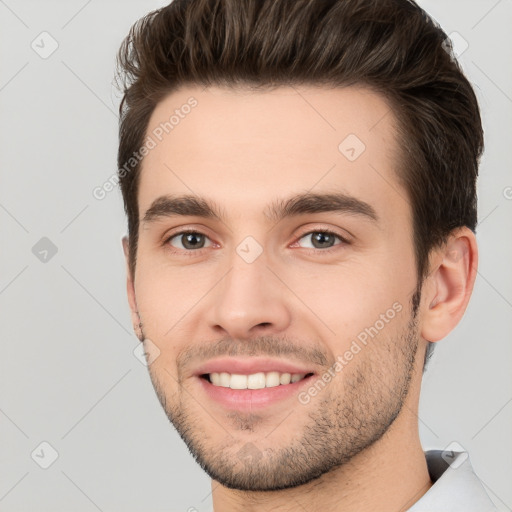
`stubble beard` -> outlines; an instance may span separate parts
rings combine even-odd
[[[326,388],[309,403],[317,406],[310,407],[302,431],[295,435],[286,446],[280,446],[259,450],[257,427],[262,418],[256,414],[233,413],[229,416],[232,432],[227,431],[223,442],[215,442],[208,431],[219,426],[193,399],[187,391],[179,391],[168,400],[163,383],[169,375],[158,376],[149,366],[151,380],[164,411],[196,461],[210,477],[226,487],[244,491],[272,491],[296,487],[310,482],[349,462],[352,458],[377,442],[390,427],[401,411],[408,393],[414,368],[419,340],[415,310],[399,335],[384,339],[382,333],[362,350],[362,357],[358,354],[339,376],[332,379],[331,386],[337,379],[343,379],[343,393],[335,394]],[[240,439],[235,435],[238,430],[255,432],[254,441],[248,442],[246,432]],[[294,425],[294,413],[289,420]]]

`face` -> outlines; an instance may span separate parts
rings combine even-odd
[[[406,402],[419,345],[418,317],[412,314],[411,297],[417,287],[411,211],[405,190],[399,185],[395,172],[399,155],[395,137],[394,115],[383,98],[372,91],[354,87],[338,89],[282,87],[269,92],[187,87],[173,93],[156,106],[146,133],[155,142],[143,160],[138,193],[140,222],[135,276],[128,286],[134,322],[141,325],[151,378],[164,410],[197,461],[211,477],[227,487],[246,490],[275,490],[304,484],[346,463],[382,438]]]

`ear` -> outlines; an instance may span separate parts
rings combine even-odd
[[[475,235],[467,226],[453,231],[446,245],[441,249],[435,251],[432,260],[432,270],[427,278],[428,284],[425,288],[427,292],[426,301],[428,305],[426,310],[424,310],[421,334],[424,339],[434,342],[444,338],[460,321],[465,311],[471,295],[476,277],[478,261],[478,251]]]
[[[141,327],[141,322],[136,301],[134,285],[134,276],[131,275],[130,267],[129,244],[129,240],[127,236],[123,236],[122,243],[126,263],[127,281],[127,293],[128,301],[131,313],[131,317],[134,331],[138,338],[141,342],[143,338]]]

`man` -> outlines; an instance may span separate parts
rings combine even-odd
[[[215,512],[276,510],[389,511],[494,510],[465,453],[424,452],[419,441],[417,416],[422,374],[434,343],[445,337],[461,320],[473,289],[477,266],[475,181],[484,140],[476,95],[454,59],[445,33],[412,1],[372,0],[177,0],[134,24],[118,55],[125,94],[120,109],[119,177],[128,218],[129,236],[123,240],[128,272],[127,287],[134,328],[145,349],[152,381],[164,410],[198,463],[211,476]]]

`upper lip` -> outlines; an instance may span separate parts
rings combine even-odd
[[[232,374],[237,374],[248,375],[261,372],[265,373],[274,371],[279,373],[302,374],[315,373],[312,369],[293,363],[287,361],[268,358],[254,357],[248,358],[222,358],[211,360],[202,365],[196,370],[195,375],[199,376],[205,374],[226,372]]]

